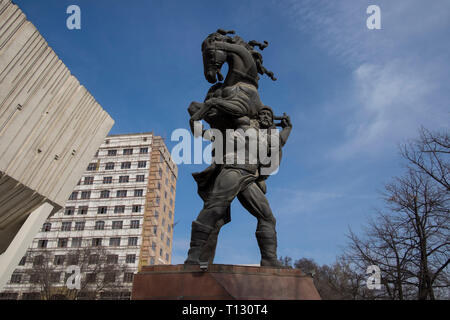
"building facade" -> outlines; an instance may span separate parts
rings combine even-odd
[[[48,277],[53,291],[61,293],[57,288],[65,288],[71,272],[66,269],[70,266],[79,266],[86,293],[91,286],[90,298],[130,298],[133,276],[143,265],[166,264],[171,263],[177,169],[162,138],[151,133],[114,135],[108,136],[95,155],[66,203],[65,208],[48,219],[38,234],[1,294],[2,299],[23,299],[42,298],[39,293],[47,285],[33,273],[33,269],[48,269]]]

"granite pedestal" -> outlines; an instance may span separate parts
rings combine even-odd
[[[320,298],[311,278],[297,269],[287,269],[267,267],[228,265],[217,264],[209,265],[207,271],[203,270],[197,265],[182,265],[163,265],[143,267],[141,271],[134,276],[132,296],[132,300],[256,300],[319,300]]]

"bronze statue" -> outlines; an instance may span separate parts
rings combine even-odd
[[[202,172],[192,174],[198,185],[198,192],[204,202],[204,206],[197,218],[192,224],[191,241],[186,264],[204,264],[213,262],[218,235],[221,227],[231,221],[230,212],[230,205],[236,196],[241,204],[258,220],[256,236],[261,253],[261,266],[282,267],[277,257],[277,240],[275,226],[276,222],[265,194],[266,190],[265,181],[269,175],[268,166],[278,168],[282,148],[286,142],[292,127],[289,116],[275,117],[271,108],[262,104],[258,92],[259,74],[265,74],[275,81],[273,73],[264,68],[261,53],[255,50],[255,46],[262,50],[268,46],[268,42],[261,43],[254,41],[247,42],[238,36],[228,36],[234,32],[220,29],[206,37],[202,44],[202,50],[205,78],[213,85],[209,90],[203,103],[192,102],[188,109],[190,116],[190,127],[195,136],[199,133],[194,129],[196,121],[205,120],[211,128],[219,132],[228,139],[246,141],[246,133],[252,130],[257,130],[258,155],[255,155],[248,143],[244,143],[244,159],[238,159],[239,154],[234,147],[230,150],[223,147],[223,144],[213,144],[212,164]],[[264,151],[268,156],[277,155],[275,163],[266,163],[259,155]],[[228,71],[225,81],[220,71],[224,63],[228,63]],[[283,129],[279,133],[275,126],[279,126]],[[274,120],[282,120],[276,124]],[[253,155],[256,161],[251,161]],[[228,134],[232,128],[232,135]]]

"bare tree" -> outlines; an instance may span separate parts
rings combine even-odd
[[[40,250],[29,253],[27,259],[31,259],[34,268],[26,269],[25,273],[29,275],[30,283],[31,288],[40,293],[40,298],[45,300],[58,299],[95,299],[101,294],[105,292],[119,292],[124,289],[123,285],[117,281],[118,276],[127,272],[127,265],[119,263],[116,255],[110,254],[104,247],[84,247],[75,250],[71,250],[69,254],[65,255],[55,255],[47,250]],[[67,267],[72,265],[79,267],[81,277],[80,282],[80,287],[73,289],[68,288],[67,282],[71,274],[67,272]]]
[[[450,191],[450,163],[449,159],[450,155],[450,137],[448,132],[432,132],[422,127],[420,130],[419,138],[411,142],[400,147],[402,156],[408,161],[409,168],[410,168],[418,172],[424,173],[441,185],[448,191]]]
[[[294,262],[294,267],[303,271],[304,273],[312,276],[315,286],[323,300],[347,300],[366,299],[371,293],[366,290],[363,285],[365,280],[364,274],[357,274],[350,266],[348,262],[340,258],[332,265],[329,266],[325,264],[320,267],[313,259],[302,258]]]
[[[358,237],[351,230],[349,236],[350,244],[343,256],[349,260],[361,271],[369,265],[376,265],[381,269],[383,289],[377,297],[391,299],[432,299],[449,297],[449,273],[448,269],[450,252],[449,214],[450,206],[449,170],[450,140],[448,133],[433,133],[421,128],[419,139],[401,147],[401,154],[407,161],[407,171],[403,176],[394,178],[392,182],[386,185],[383,194],[386,205],[386,213],[379,212],[369,223],[362,237]]]

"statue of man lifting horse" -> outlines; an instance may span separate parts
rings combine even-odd
[[[202,44],[204,74],[207,81],[214,84],[209,90],[203,103],[193,101],[188,108],[190,116],[190,127],[195,136],[199,134],[194,129],[196,121],[204,120],[213,129],[221,132],[223,136],[227,136],[227,129],[233,129],[234,134],[233,139],[246,139],[240,132],[251,130],[268,133],[258,135],[258,148],[263,149],[270,156],[277,153],[275,167],[278,167],[281,154],[281,148],[286,142],[292,127],[289,116],[275,117],[271,108],[262,104],[258,92],[259,74],[265,74],[275,81],[273,73],[264,68],[261,53],[254,48],[257,47],[261,50],[268,46],[268,42],[244,41],[240,36],[232,36],[234,32],[220,29],[206,37]],[[258,157],[256,162],[249,161],[250,148],[245,144],[245,161],[237,161],[236,150],[213,150],[212,164],[202,172],[192,174],[198,185],[198,192],[205,203],[197,218],[192,224],[190,248],[185,264],[207,264],[213,262],[219,231],[222,226],[231,221],[230,210],[231,202],[237,197],[244,208],[257,218],[256,238],[261,252],[261,266],[282,267],[277,257],[277,248],[276,221],[266,197],[266,180],[270,174],[265,169],[269,166]],[[225,79],[220,72],[224,63],[228,63],[228,72]],[[282,131],[275,130],[276,126],[280,126]],[[273,120],[282,120],[276,125]],[[214,154],[221,154],[220,159]]]

